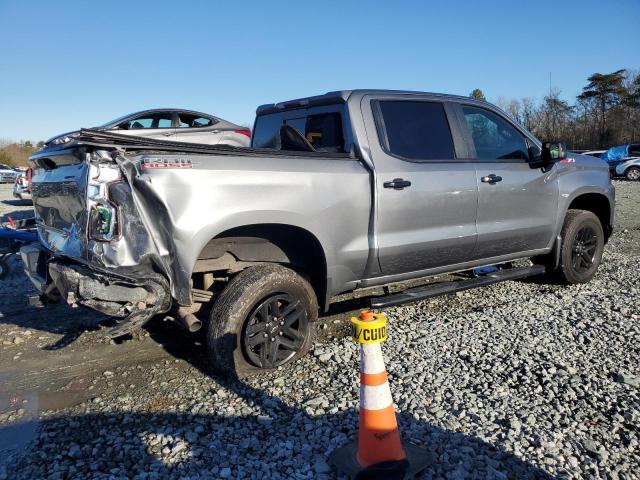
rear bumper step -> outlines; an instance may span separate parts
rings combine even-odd
[[[443,295],[450,294],[460,291],[486,286],[504,281],[524,278],[542,274],[545,272],[545,267],[541,265],[534,265],[530,267],[520,267],[496,271],[476,278],[465,280],[438,283],[433,285],[424,286],[406,290],[402,292],[386,296],[371,298],[371,308],[381,308],[414,302]]]

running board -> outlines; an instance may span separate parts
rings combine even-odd
[[[456,292],[474,288],[487,286],[504,281],[524,278],[542,274],[545,272],[545,267],[541,265],[534,265],[530,267],[520,267],[501,270],[475,278],[464,280],[445,282],[409,289],[402,292],[385,296],[371,298],[370,303],[372,308],[380,308],[387,307],[414,302],[442,295],[451,294]]]

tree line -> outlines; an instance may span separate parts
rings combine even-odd
[[[39,142],[35,147],[30,141],[12,142],[0,139],[0,164],[18,167],[27,167],[28,163],[27,160],[31,154],[44,145],[44,142]]]
[[[595,73],[588,77],[586,84],[572,105],[560,97],[561,91],[553,88],[540,102],[531,97],[510,100],[500,97],[494,102],[528,130],[532,132],[540,139],[552,141],[564,141],[569,149],[605,149],[612,146],[630,143],[640,143],[640,72],[624,69],[609,73]],[[0,140],[0,163],[16,166],[27,166],[27,159],[36,150],[42,146],[43,141],[34,146],[30,141],[14,142]],[[469,96],[478,99],[487,100],[480,89],[474,89]]]
[[[508,100],[501,97],[496,100],[497,105],[540,139],[565,141],[569,149],[604,149],[617,145],[632,143],[640,143],[640,72],[623,69],[608,73],[595,73],[587,78],[587,83],[572,105],[560,98],[561,90],[553,89],[539,102],[530,97]],[[480,89],[475,89],[469,96],[484,100],[484,95]]]

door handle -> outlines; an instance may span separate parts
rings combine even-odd
[[[396,190],[401,190],[407,187],[411,186],[411,182],[407,180],[405,180],[401,178],[395,178],[394,180],[385,182],[383,184],[384,188],[392,188]]]
[[[170,136],[174,133],[170,132],[164,132],[163,135],[166,136]]]
[[[491,175],[483,176],[480,180],[484,183],[494,184],[498,182],[502,181],[502,177],[494,174],[489,174]]]

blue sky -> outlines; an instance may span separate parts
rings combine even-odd
[[[83,126],[95,126],[120,115],[145,108],[180,107],[204,111],[244,125],[251,125],[257,105],[348,88],[393,88],[465,94],[479,86],[490,100],[528,96],[541,98],[548,92],[550,71],[553,85],[562,90],[562,96],[572,101],[591,73],[640,68],[640,37],[634,36],[640,24],[640,0],[434,1],[319,1],[315,2],[191,1],[121,1],[95,2],[0,0],[0,139],[42,139]]]

